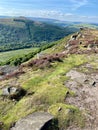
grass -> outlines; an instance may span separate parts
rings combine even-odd
[[[87,61],[85,57],[85,55],[70,55],[68,58],[64,59],[64,61],[60,63],[56,63],[55,67],[49,68],[48,70],[46,69],[34,71],[32,69],[32,72],[30,70],[31,76],[31,77],[26,79],[26,80],[21,81],[21,86],[25,89],[26,89],[28,93],[31,93],[31,95],[28,95],[15,104],[6,102],[6,104],[4,104],[6,110],[6,114],[2,114],[0,118],[0,120],[4,122],[5,124],[5,130],[8,130],[8,128],[11,124],[11,123],[16,121],[21,118],[35,111],[48,111],[48,110],[51,105],[54,110],[55,108],[55,104],[60,103],[64,104],[67,96],[72,96],[75,94],[67,88],[64,84],[64,83],[67,79],[66,74],[69,70],[86,62]],[[63,120],[64,117],[62,115],[62,117],[60,116],[61,119],[59,120]],[[3,110],[0,110],[0,114],[2,111]],[[10,107],[11,105],[11,109],[9,109]],[[26,73],[24,76],[27,75]],[[1,104],[2,105],[3,101]],[[27,73],[29,73],[28,71]],[[53,107],[54,105],[54,109]]]
[[[24,55],[28,54],[29,53],[37,50],[37,48],[31,48],[27,49],[23,49],[11,51],[5,52],[0,52],[0,62],[5,62],[14,57],[17,57],[21,55],[21,56]]]
[[[97,54],[95,57],[95,54],[89,56],[85,54],[80,55],[72,54],[73,55],[68,55],[68,57],[63,59],[63,62],[56,62],[50,63],[53,65],[49,68],[37,69],[37,70],[31,67],[32,68],[24,67],[25,73],[19,77],[17,78],[15,83],[19,83],[21,87],[25,89],[27,91],[27,95],[19,101],[17,102],[12,102],[8,100],[5,102],[1,100],[0,105],[0,113],[1,113],[0,117],[0,121],[3,121],[5,125],[5,130],[9,130],[8,129],[12,122],[15,122],[21,118],[36,111],[43,111],[51,113],[58,121],[59,129],[62,130],[66,129],[70,124],[79,126],[81,130],[85,123],[85,118],[81,111],[76,107],[75,106],[66,104],[66,98],[69,96],[73,96],[76,94],[75,93],[67,88],[64,84],[67,79],[68,81],[68,77],[66,77],[66,73],[70,71],[71,69],[76,68],[77,68],[78,72],[79,70],[85,72],[90,71],[85,67],[86,68],[81,68],[81,64],[85,66],[85,63],[89,63],[96,69],[98,68],[97,61]],[[47,48],[41,50],[42,54],[54,54],[59,52],[63,52],[68,39],[70,39],[70,34],[68,37],[60,40],[56,42],[55,43],[52,47],[47,49]],[[27,49],[21,50],[2,53],[0,53],[1,58],[0,59],[2,61],[12,57],[10,56],[15,56],[27,54],[31,51],[36,51],[36,47],[35,50],[31,49]],[[11,80],[3,82],[6,84],[10,84],[13,80],[12,78]],[[32,58],[36,58],[36,56]],[[2,93],[1,90],[0,93]]]
[[[23,99],[16,104],[16,106],[14,103],[14,105],[10,107],[11,108],[6,111],[6,115],[2,117],[1,118],[2,122],[3,120],[5,124],[5,129],[8,130],[8,129],[12,123],[13,123],[19,119],[21,118],[19,117],[23,117],[29,114],[30,113],[34,112],[35,110],[34,106],[32,109],[27,110],[27,108],[26,104],[27,98],[25,98]]]
[[[77,124],[80,128],[84,127],[85,123],[84,119],[85,121],[83,114],[82,116],[82,112],[80,112],[80,110],[76,107],[71,105],[67,105],[62,103],[57,103],[49,107],[49,110],[48,108],[49,113],[50,113],[55,116],[55,118],[59,119],[58,120],[59,128],[60,130],[65,129],[71,124],[72,125],[73,124]]]
[[[69,106],[65,104],[65,100],[67,96],[73,96],[74,94],[74,92],[70,91],[64,84],[64,82],[68,79],[65,74],[73,68],[81,65],[82,64],[86,63],[89,59],[87,59],[85,55],[69,55],[69,57],[64,59],[63,62],[55,62],[52,64],[52,68],[46,68],[42,70],[37,70],[33,71],[31,68],[29,73],[29,69],[27,69],[25,74],[21,76],[21,78],[17,79],[18,81],[25,90],[27,90],[27,94],[28,93],[25,97],[15,104],[13,106],[13,102],[11,102],[7,101],[6,104],[3,104],[3,102],[1,102],[1,106],[5,106],[4,109],[6,110],[6,114],[1,113],[0,120],[4,122],[5,126],[5,130],[8,130],[8,128],[12,122],[16,122],[19,119],[27,115],[36,111],[50,111],[50,113],[54,115],[53,111],[57,112],[54,110],[57,109],[59,105],[64,108],[61,114],[56,114],[59,121],[59,124],[59,125],[63,127],[68,125],[69,122],[67,122],[71,119],[72,122],[75,117],[75,121],[81,126],[82,123],[83,125],[82,118],[83,117],[79,118],[79,117],[81,114],[78,109],[72,106]],[[6,59],[20,55],[28,54],[28,53],[34,51],[32,50],[36,50],[36,48],[34,49],[28,49],[13,51],[10,52],[0,53],[0,61],[6,60]],[[66,42],[63,38],[63,40],[61,40],[60,44],[58,44],[59,42],[54,46],[44,51],[46,53],[54,53],[65,50],[64,49],[64,44],[66,44]],[[67,116],[62,116],[64,111],[65,114],[63,115],[66,115],[69,110],[73,110],[75,112],[70,115],[68,112],[68,118]],[[3,111],[1,107],[0,112],[0,113]],[[81,120],[79,124],[78,119]],[[64,120],[64,121],[61,125],[60,123]],[[59,104],[57,105],[55,107],[55,104]],[[26,76],[30,74],[30,76]],[[70,37],[69,35],[68,39]],[[31,95],[28,94],[32,93],[31,94]],[[72,115],[72,120],[71,118]],[[76,114],[76,118],[75,116]]]
[[[54,46],[51,48],[45,50],[44,53],[47,54],[52,54],[64,51],[65,49],[65,45],[66,45],[68,40],[70,39],[71,35],[69,35],[64,38],[62,38],[62,39],[55,42],[55,46]]]

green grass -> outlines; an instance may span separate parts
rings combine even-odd
[[[34,71],[32,71],[32,74],[30,78],[25,80],[26,81],[22,81],[21,86],[25,89],[26,89],[28,93],[32,93],[33,92],[33,94],[31,94],[31,96],[28,95],[26,96],[14,105],[12,105],[14,103],[8,104],[10,103],[6,102],[5,106],[7,107],[6,114],[2,114],[0,118],[0,120],[4,122],[5,124],[6,130],[7,130],[11,123],[16,121],[21,118],[35,111],[48,111],[49,107],[53,105],[54,107],[53,109],[55,109],[55,104],[57,103],[61,103],[64,104],[68,93],[68,96],[74,96],[74,93],[65,86],[64,83],[67,79],[66,74],[69,70],[86,62],[87,61],[85,57],[85,55],[72,55],[67,58],[65,58],[63,62],[59,63],[57,63],[55,67],[49,68],[48,70],[46,69]],[[3,110],[0,110],[0,114],[1,112]],[[63,118],[59,120],[63,120]],[[9,109],[10,107],[11,106],[11,109]],[[78,119],[78,116],[77,117]]]
[[[5,62],[14,57],[16,57],[20,56],[25,55],[33,51],[36,51],[38,49],[36,48],[30,48],[28,49],[23,49],[11,51],[5,52],[0,52],[0,62]]]
[[[60,52],[65,51],[65,45],[66,45],[68,40],[70,39],[71,35],[70,35],[66,36],[66,37],[59,40],[55,42],[55,45],[51,48],[45,50],[44,53],[48,54],[52,54]]]
[[[85,54],[80,55],[72,54],[73,55],[68,55],[68,57],[63,59],[63,62],[53,62],[51,67],[49,68],[37,69],[37,70],[33,68],[24,67],[26,73],[17,78],[17,83],[20,83],[20,86],[26,90],[27,92],[26,96],[19,101],[14,104],[15,103],[8,100],[5,102],[1,101],[0,104],[0,113],[1,113],[0,117],[0,121],[3,121],[5,125],[5,130],[8,130],[9,127],[12,122],[15,122],[21,118],[26,116],[27,115],[36,111],[47,111],[53,115],[58,121],[58,123],[60,130],[65,129],[70,125],[70,124],[79,126],[82,130],[82,128],[85,124],[85,118],[82,112],[76,107],[75,106],[66,104],[66,100],[67,96],[75,96],[75,93],[67,88],[64,83],[67,79],[68,81],[68,77],[66,77],[66,73],[70,71],[72,69],[76,68],[81,71],[85,71],[86,73],[87,69],[85,68],[81,68],[81,65],[85,65],[85,63],[89,63],[96,69],[98,69],[97,60],[97,55],[91,55],[89,56]],[[67,41],[70,37],[69,35],[68,37],[58,41],[54,43],[52,47],[48,48],[50,47],[45,46],[39,51],[43,51],[43,54],[52,54],[64,51]],[[2,61],[12,57],[17,57],[21,55],[27,54],[33,51],[37,51],[36,47],[35,50],[31,49],[27,49],[15,51],[11,51],[11,55],[10,52],[0,53],[1,58],[0,59]],[[6,81],[5,83],[9,84],[12,82],[10,81]],[[36,59],[36,53],[35,55],[34,59],[35,57]],[[0,94],[2,93],[0,90]],[[59,108],[61,108],[60,112]]]
[[[27,95],[22,99],[14,105],[8,101],[2,106],[6,106],[3,108],[6,110],[6,114],[1,114],[0,119],[2,121],[5,123],[5,130],[8,130],[8,128],[12,122],[14,122],[23,117],[33,112],[38,111],[50,111],[50,113],[56,109],[57,109],[58,105],[57,106],[56,108],[55,103],[56,104],[62,104],[59,106],[63,107],[63,111],[62,112],[65,112],[71,109],[71,110],[75,111],[75,114],[72,113],[71,116],[68,112],[68,117],[60,116],[63,114],[59,115],[57,112],[57,117],[59,120],[59,124],[62,128],[64,126],[66,127],[67,126],[69,122],[67,121],[71,120],[72,122],[74,117],[75,119],[75,120],[79,126],[82,126],[83,122],[82,121],[83,117],[79,118],[79,114],[80,116],[81,114],[78,109],[72,106],[69,106],[65,104],[65,100],[67,96],[74,96],[75,93],[68,89],[64,84],[64,83],[68,78],[66,77],[66,73],[75,67],[79,66],[82,64],[86,63],[89,59],[87,59],[85,55],[69,55],[68,58],[63,59],[63,62],[57,62],[53,63],[51,68],[45,68],[42,70],[31,70],[29,78],[24,78],[22,79],[26,79],[21,81],[21,85],[26,91],[27,89],[27,93],[31,93],[31,95]],[[17,57],[21,55],[27,54],[33,51],[36,51],[37,49],[38,48],[32,49],[33,48],[29,49],[24,49],[15,51],[0,53],[0,61],[2,61],[2,62],[9,59],[13,57]],[[53,47],[46,50],[44,52],[49,54],[50,53],[56,53],[64,50],[64,46],[66,43],[66,41],[64,39],[60,41],[60,45],[58,41]],[[81,120],[80,123],[76,120]],[[60,123],[64,120],[64,121],[61,125]],[[27,75],[28,74],[24,74],[24,77]],[[2,112],[1,107],[0,112],[0,113]],[[1,106],[3,103],[4,102],[1,102]],[[68,39],[70,37],[69,35]],[[11,108],[11,109],[8,108],[12,107]],[[52,49],[55,48],[54,50]],[[71,118],[72,115],[72,120]],[[76,118],[75,116],[76,114]]]
[[[8,130],[8,129],[12,123],[16,121],[21,117],[23,117],[29,114],[30,113],[34,112],[36,109],[36,107],[32,107],[32,108],[28,110],[27,107],[27,98],[25,98],[23,99],[16,104],[17,105],[14,104],[9,107],[8,103],[6,106],[7,108],[6,107],[6,112],[5,116],[2,116],[3,114],[0,115],[3,117],[0,117],[1,120],[4,121],[5,125],[5,129]]]
[[[89,56],[85,54],[80,55],[72,54],[73,55],[68,55],[68,57],[66,58],[62,58],[63,62],[53,62],[51,67],[48,68],[38,69],[37,70],[31,67],[24,67],[25,71],[25,73],[17,78],[15,81],[17,83],[23,88],[27,91],[27,93],[25,97],[24,97],[19,101],[15,103],[8,100],[5,102],[1,99],[0,106],[0,121],[3,121],[5,125],[5,130],[9,130],[8,129],[11,124],[11,123],[15,122],[21,118],[26,116],[27,115],[36,111],[46,111],[52,114],[58,121],[58,123],[60,130],[65,129],[71,124],[76,125],[82,128],[85,124],[85,120],[84,116],[80,110],[76,107],[75,106],[66,104],[66,98],[69,96],[75,96],[75,93],[65,86],[65,81],[67,81],[69,77],[66,77],[66,73],[70,71],[71,69],[76,68],[79,70],[83,64],[87,63],[91,63],[96,69],[98,68],[97,61],[95,55]],[[0,54],[0,62],[4,62],[9,60],[10,59],[15,57],[15,58],[26,55],[34,51],[35,52],[33,56],[28,58],[36,58],[36,54],[41,52],[46,55],[58,53],[65,51],[65,46],[68,40],[69,38],[70,40],[70,35],[58,41],[54,42],[50,45],[46,45],[41,48],[39,48],[38,47],[39,51],[37,51],[37,48],[32,49],[34,48],[28,49],[24,49],[20,50],[1,53]],[[6,84],[10,84],[13,79],[8,81],[8,80],[3,83]],[[59,108],[61,108],[61,111],[59,111]],[[2,91],[0,91],[1,95]]]
[[[67,105],[62,103],[57,103],[49,107],[48,111],[50,111],[48,112],[55,116],[56,119],[57,117],[58,121],[58,122],[60,130],[65,129],[71,124],[71,125],[75,123],[76,124],[81,128],[84,127],[85,123],[85,117],[83,116],[81,111],[76,107],[71,105]],[[58,110],[61,109],[60,111]]]

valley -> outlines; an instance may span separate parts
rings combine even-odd
[[[10,18],[0,18],[0,52],[11,50],[24,49],[24,48],[39,47],[42,45],[44,45],[50,42],[56,41],[74,32],[75,32],[75,30],[71,30],[58,26],[51,24],[46,23],[37,21],[33,21],[27,18],[23,17],[15,17],[17,18],[12,17]]]

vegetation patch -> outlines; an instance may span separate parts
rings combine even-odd
[[[50,111],[48,112],[54,115],[57,120],[58,118],[58,122],[59,128],[61,130],[65,129],[71,125],[72,127],[74,125],[75,127],[75,125],[81,128],[84,127],[85,123],[84,117],[78,108],[71,105],[67,105],[62,103],[57,103],[49,107],[48,111]]]

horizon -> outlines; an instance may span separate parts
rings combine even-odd
[[[98,24],[98,22],[91,22],[87,21],[89,22],[82,21],[84,22],[80,21],[73,21],[61,20],[53,18],[49,18],[39,17],[34,17],[20,16],[6,16],[0,15],[0,19],[4,19],[17,18],[23,17],[29,20],[31,20],[35,21],[35,18],[36,20],[37,18],[36,22],[37,20],[39,21],[41,20],[39,20],[38,19],[42,19],[41,21],[43,22],[45,21],[43,20],[51,20],[63,22],[67,22],[71,24],[74,23],[75,24],[76,23],[83,24],[81,23],[86,24]]]
[[[53,0],[55,1],[50,0],[44,1],[46,0],[29,0],[24,2],[23,0],[1,0],[0,3],[0,16],[6,16],[17,17],[21,16],[28,17],[45,18],[58,20],[63,21],[75,22],[92,23],[98,23],[98,14],[97,9],[98,1],[94,0],[93,1],[89,0],[80,0],[82,1],[76,0]]]

